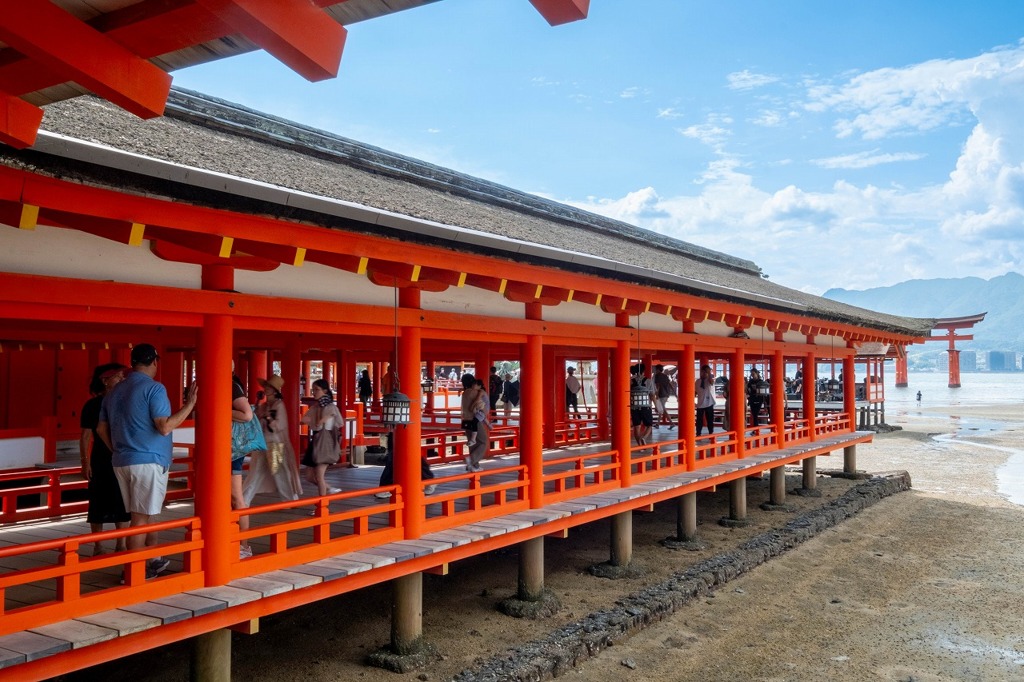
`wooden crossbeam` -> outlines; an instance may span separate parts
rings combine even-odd
[[[347,30],[319,8],[307,0],[197,0],[197,4],[201,6],[308,80],[318,81],[336,77],[347,34]]]
[[[530,0],[531,3],[550,25],[554,26],[581,20],[586,18],[589,10],[589,0]]]
[[[73,81],[144,119],[162,115],[171,84],[169,75],[47,0],[25,0],[16,3],[6,3],[0,15],[0,39],[25,56],[60,76],[63,81]]]
[[[0,91],[0,142],[19,149],[31,146],[35,141],[43,115],[43,110],[14,96]]]

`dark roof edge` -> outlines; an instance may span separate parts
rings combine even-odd
[[[618,237],[643,241],[680,255],[760,276],[762,271],[754,262],[715,251],[573,207],[369,145],[325,131],[293,122],[204,94],[180,88],[172,88],[165,112],[166,116],[210,128],[222,127],[234,134],[243,134],[271,144],[284,145],[344,160],[346,164],[494,205]]]

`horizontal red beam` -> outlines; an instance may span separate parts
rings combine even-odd
[[[590,0],[529,0],[550,25],[554,26],[581,20],[587,17],[589,9]]]
[[[308,80],[317,81],[332,78],[337,75],[347,33],[346,29],[309,0],[195,0],[198,4]]]
[[[0,91],[0,142],[19,149],[31,146],[35,141],[43,115],[43,110],[14,96]]]

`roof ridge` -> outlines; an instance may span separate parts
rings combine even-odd
[[[497,204],[603,234],[646,241],[677,254],[761,276],[761,270],[754,262],[683,241],[627,223],[410,157],[333,133],[288,120],[199,92],[175,87],[168,98],[165,116],[209,127],[224,126],[236,134],[240,132],[269,143],[303,147],[327,156],[344,158],[349,164],[418,184],[431,186],[478,201]]]

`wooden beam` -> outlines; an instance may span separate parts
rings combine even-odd
[[[586,18],[589,10],[589,0],[530,0],[531,3],[550,25],[554,26],[581,20]]]
[[[0,92],[0,142],[18,149],[26,148],[34,144],[43,115],[42,109],[5,92]]]
[[[4,11],[0,15],[0,40],[67,81],[73,81],[144,119],[162,115],[171,84],[170,75],[131,52],[96,30],[47,0],[25,0],[15,3],[5,3]]]
[[[346,29],[308,0],[196,0],[198,4],[308,80],[317,81],[333,78],[337,75],[347,33]]]

